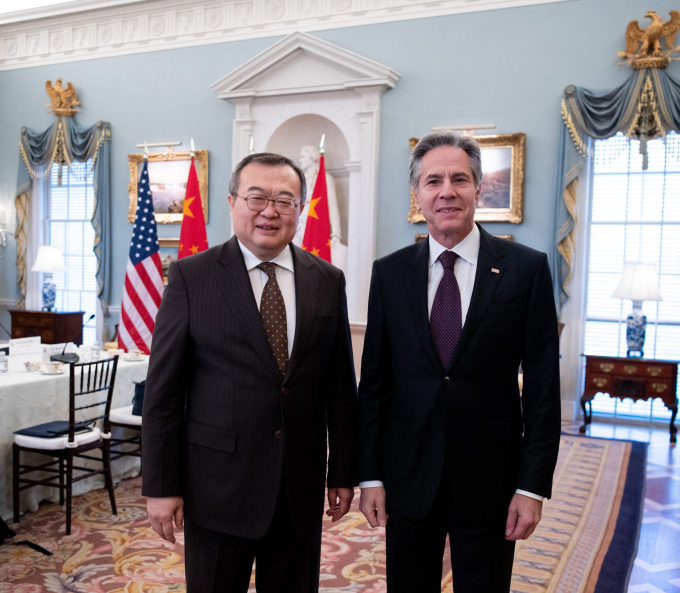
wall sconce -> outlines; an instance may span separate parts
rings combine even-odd
[[[53,311],[56,300],[56,286],[52,279],[53,273],[64,271],[65,267],[63,255],[59,249],[50,245],[46,246],[40,246],[35,262],[30,271],[44,272],[42,292],[44,311]]]
[[[627,357],[630,357],[632,352],[639,352],[639,356],[643,358],[643,351],[646,329],[646,317],[642,312],[642,302],[646,300],[653,301],[658,301],[662,300],[658,287],[658,279],[655,265],[641,262],[624,262],[623,270],[620,283],[611,297],[632,300],[633,309],[627,318],[626,338],[627,342]]]

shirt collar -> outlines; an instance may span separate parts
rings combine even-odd
[[[287,245],[278,256],[267,261],[273,262],[279,266],[288,270],[294,273],[294,268],[292,252],[288,245]],[[262,261],[251,252],[241,241],[237,239],[239,247],[243,255],[247,270],[250,271],[258,266]]]
[[[451,250],[469,264],[476,265],[478,257],[480,245],[480,231],[475,223],[471,232]],[[443,251],[448,249],[439,243],[429,234],[429,255],[430,259],[429,264],[432,267]]]

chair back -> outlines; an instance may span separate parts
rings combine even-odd
[[[69,401],[69,426],[68,441],[73,444],[75,432],[100,424],[103,433],[107,435],[110,431],[109,417],[115,381],[118,359],[118,354],[113,357],[98,361],[70,364]]]

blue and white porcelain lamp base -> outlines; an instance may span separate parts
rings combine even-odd
[[[42,289],[43,305],[43,311],[47,311],[50,312],[54,310],[56,299],[56,286],[52,278],[52,273],[44,273],[44,277]]]
[[[642,312],[642,301],[637,300],[633,300],[633,311],[628,315],[627,320],[626,338],[627,342],[627,356],[630,357],[634,355],[633,353],[639,353],[635,356],[643,357],[644,353],[643,351],[645,338],[647,317]]]

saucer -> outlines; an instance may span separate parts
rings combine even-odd
[[[46,375],[56,375],[65,373],[63,368],[59,370],[49,370],[40,368],[40,373]]]
[[[122,357],[123,360],[132,362],[136,362],[143,361],[144,359],[144,355],[142,355],[138,357],[128,354],[124,354]]]

